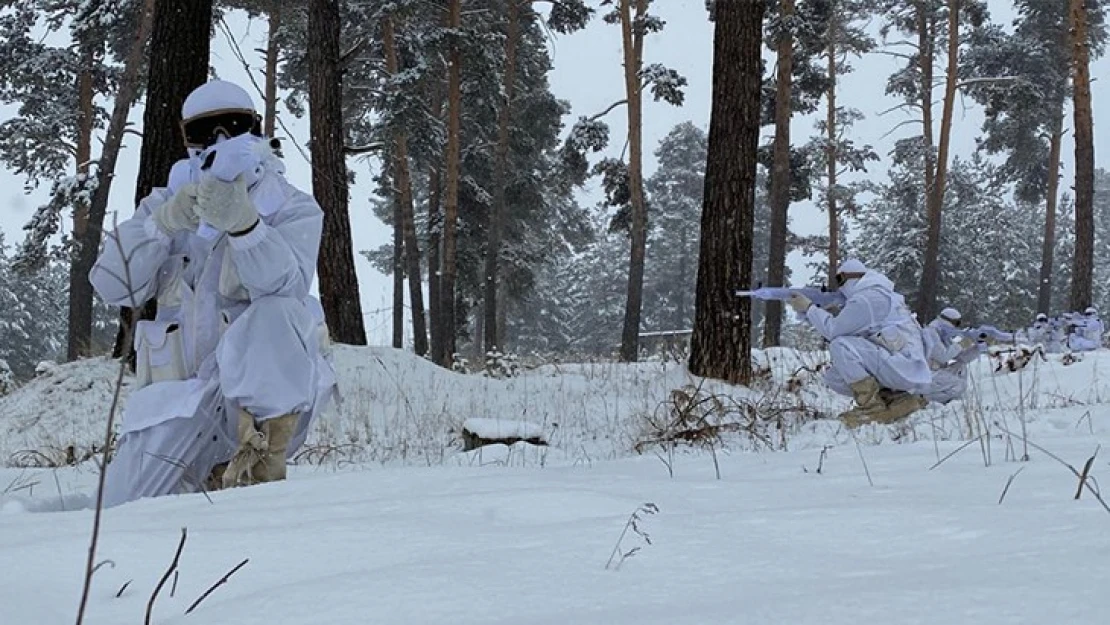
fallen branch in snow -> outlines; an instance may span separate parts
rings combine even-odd
[[[187,537],[187,528],[182,527],[181,533],[181,538],[172,561],[169,567],[165,572],[153,591],[147,604],[145,616],[144,625],[151,625],[152,610],[156,599],[160,591],[173,573],[177,570],[179,562]]]
[[[1001,505],[1010,487],[1017,475],[1023,471],[1025,467],[1024,466],[1019,468],[1016,472],[1010,475],[1006,483],[998,501],[998,504]]]
[[[189,606],[185,612],[186,615],[190,614],[205,599],[220,586],[226,583],[231,576],[249,562],[249,558],[244,560],[234,567],[219,580],[205,591],[202,595]]]
[[[652,544],[649,534],[639,526],[643,519],[640,514],[653,515],[659,512],[659,508],[653,503],[644,503],[631,514],[615,544],[610,556],[605,566],[608,571],[612,565],[613,570],[619,570],[625,560],[635,555],[641,550],[641,546],[636,546],[624,552],[621,547],[621,543],[630,529],[644,540],[647,545]],[[616,559],[615,567],[613,564]]]

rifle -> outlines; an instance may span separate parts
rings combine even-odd
[[[753,290],[746,290],[737,291],[736,295],[740,297],[748,297],[764,301],[787,301],[793,293],[798,293],[806,297],[818,307],[825,308],[832,306],[843,306],[847,300],[843,294],[836,291],[830,291],[823,287],[761,287]]]
[[[977,328],[970,328],[959,331],[963,336],[973,341],[984,341],[988,339],[1003,343],[1013,343],[1015,338],[1013,333],[1004,332],[993,326],[988,325],[984,325]]]

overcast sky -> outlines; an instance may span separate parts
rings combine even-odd
[[[678,71],[689,80],[684,107],[676,108],[662,103],[646,102],[644,135],[647,174],[656,168],[651,152],[672,127],[688,119],[707,130],[710,106],[712,59],[712,25],[707,21],[703,0],[666,0],[656,3],[652,10],[668,22],[663,32],[648,39],[645,46],[645,63],[661,63]],[[623,97],[619,28],[596,19],[585,31],[551,41],[555,69],[551,77],[553,93],[571,102],[573,109],[568,125],[579,115],[593,115]],[[907,117],[895,112],[881,117],[877,115],[898,102],[883,95],[885,81],[898,64],[895,58],[875,53],[855,63],[856,72],[842,80],[841,104],[860,109],[867,118],[855,127],[856,142],[872,144],[884,161],[872,165],[870,175],[875,179],[885,178],[886,156],[896,139],[915,132],[912,126],[887,134]],[[390,342],[391,280],[370,267],[363,258],[357,257],[362,303],[366,313],[368,338],[373,345]],[[370,163],[353,159],[350,164],[360,178],[351,194],[351,216],[356,250],[372,249],[390,240],[390,231],[370,211]],[[35,207],[46,199],[48,187],[24,193],[23,180],[0,168],[0,226],[10,244],[22,237],[21,229]],[[123,219],[131,214],[138,157],[138,139],[130,134],[120,159],[109,211],[118,211]],[[971,154],[982,117],[970,101],[957,101],[951,154],[962,157]],[[1098,164],[1106,163],[1103,148],[1110,137],[1108,127],[1098,123],[1110,109],[1099,79],[1110,74],[1110,61],[1102,59],[1092,65],[1096,156]],[[232,52],[233,47],[219,29],[213,42],[212,64],[221,78],[240,81],[261,101],[246,79],[247,74]],[[231,31],[256,72],[261,61],[253,51],[265,45],[264,23],[251,24],[238,14],[230,22]],[[811,203],[798,203],[791,207],[792,228],[802,235],[823,233],[828,221]],[[310,190],[310,167],[295,147],[286,146],[289,180],[304,189]],[[624,141],[622,108],[610,112],[613,152],[618,153]],[[795,143],[802,143],[814,133],[814,117],[795,119],[792,129]],[[303,145],[308,135],[308,123],[286,114],[282,118],[297,143]],[[1074,149],[1068,136],[1064,145],[1064,191],[1070,190]],[[1013,15],[1009,2],[991,0],[989,4],[996,21],[1009,22]],[[790,257],[797,285],[806,282],[811,275],[799,253]],[[599,197],[596,185],[590,185],[583,193],[582,201],[593,204]],[[0,119],[16,115],[14,107],[0,107]],[[140,108],[131,115],[136,124],[142,120]]]

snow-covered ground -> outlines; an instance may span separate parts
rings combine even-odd
[[[821,355],[776,351],[764,356],[770,379],[744,392],[691,379],[674,363],[551,365],[506,381],[451,374],[389,349],[344,349],[337,354],[347,402],[328,416],[313,435],[317,458],[303,458],[286,483],[137,502],[105,512],[98,560],[110,561],[95,574],[86,624],[141,623],[150,595],[172,558],[184,526],[189,530],[173,595],[168,583],[156,600],[153,623],[514,623],[975,624],[1102,624],[1110,617],[1109,514],[1089,492],[1075,502],[1078,479],[1050,453],[1078,469],[1110,438],[1110,352],[1091,353],[1067,367],[1053,356],[1017,374],[994,375],[986,358],[978,363],[968,401],[924,411],[903,427],[862,429],[856,440],[828,418],[847,403],[826,393],[801,366],[816,368]],[[92,514],[87,508],[96,473],[88,461],[72,468],[0,468],[0,613],[0,623],[72,623],[80,593]],[[112,363],[94,362],[59,369],[0,402],[0,460],[36,446],[91,446],[103,435],[99,410],[109,397]],[[754,412],[761,417],[695,451],[646,443],[660,434],[650,423],[673,423],[677,406],[724,406],[709,416]],[[458,429],[470,418],[500,418],[542,425],[549,447],[490,447],[462,454]],[[189,615],[184,609],[245,558],[250,560]],[[1096,479],[1107,475],[1107,460],[1099,455],[1089,471]],[[637,533],[625,524],[638,509]]]

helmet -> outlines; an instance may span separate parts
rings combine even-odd
[[[220,80],[212,80],[198,87],[189,94],[182,107],[182,118],[181,127],[186,147],[202,150],[213,145],[221,140],[249,133],[261,136],[261,118],[256,111],[253,101],[248,93],[236,84]]]
[[[1036,321],[1041,322],[1046,322],[1049,320],[1048,319],[1047,315],[1043,313],[1039,313],[1036,317]]]
[[[1091,306],[1085,310],[1085,315],[1090,316],[1095,315],[1097,314],[1097,310],[1095,307]]]
[[[841,264],[835,277],[835,280],[838,287],[842,286],[850,280],[860,278],[867,273],[868,269],[861,261],[854,259],[850,259]]]
[[[958,310],[949,307],[942,310],[939,315],[939,318],[950,323],[954,326],[959,326],[961,323],[962,317]]]

